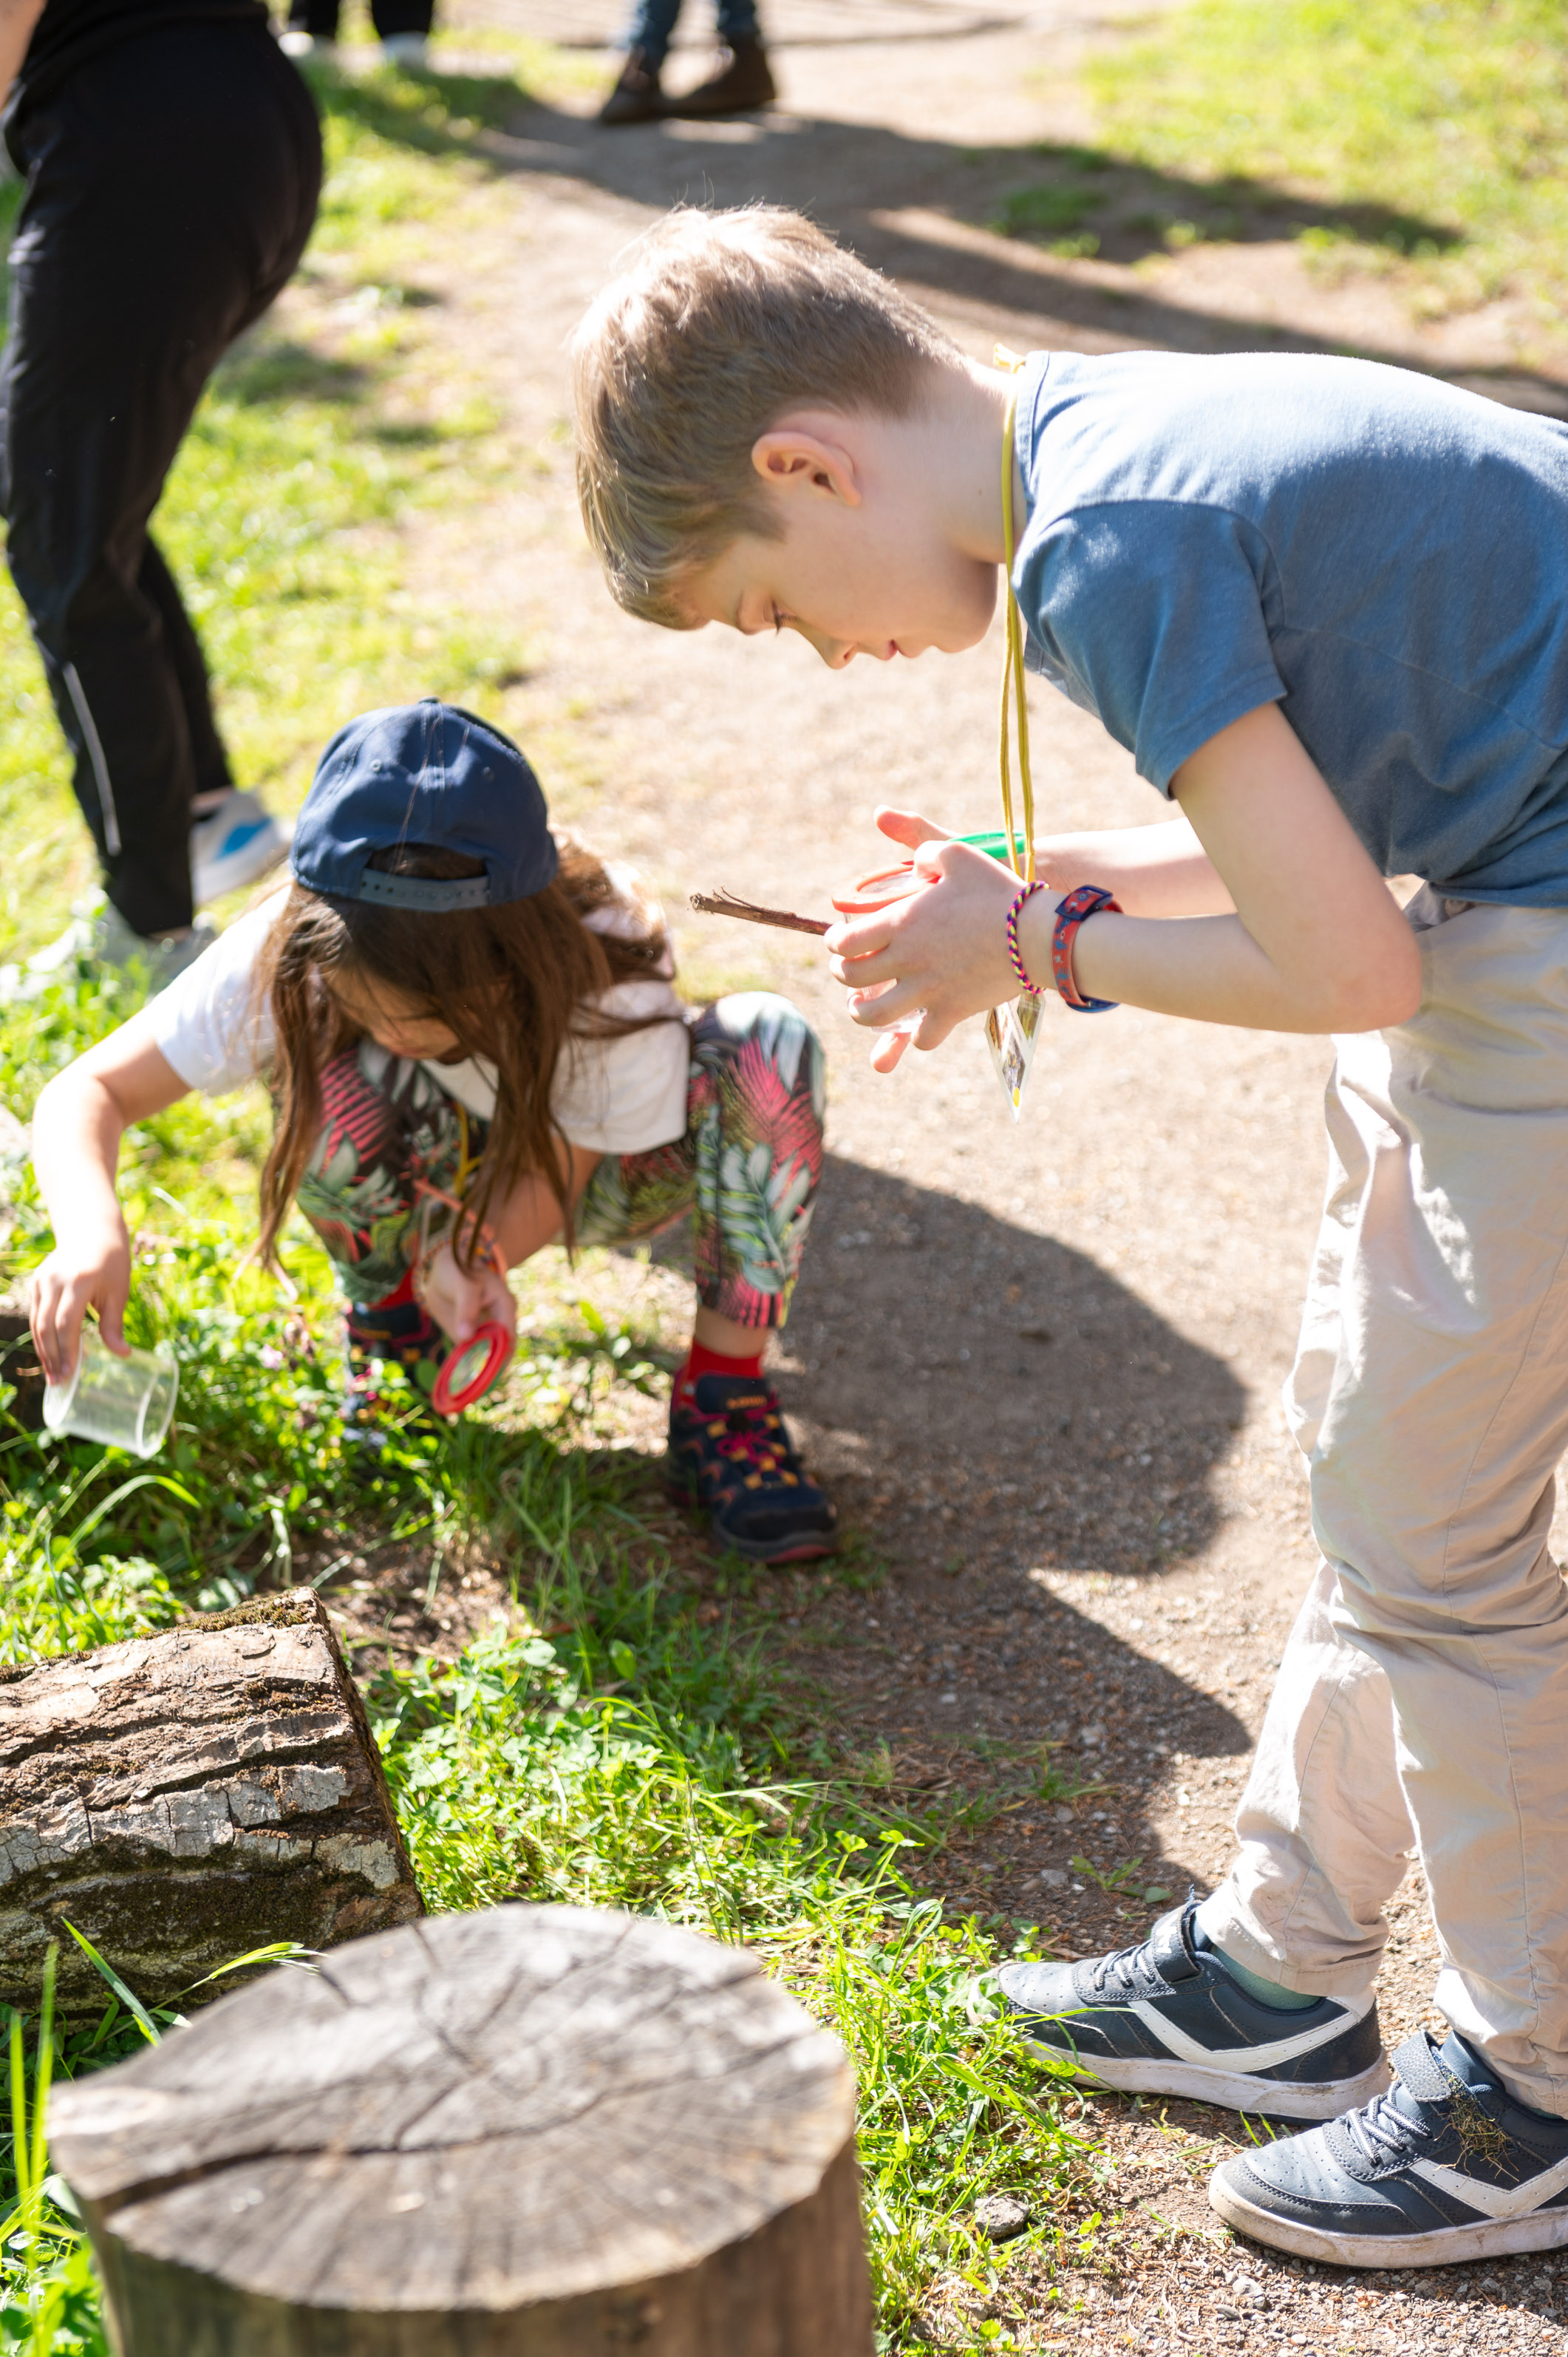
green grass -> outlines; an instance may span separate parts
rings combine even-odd
[[[1086,72],[1109,145],[1122,160],[1189,184],[1198,193],[1188,215],[1261,191],[1330,208],[1326,217],[1295,221],[1295,233],[1326,262],[1401,274],[1418,311],[1461,310],[1507,294],[1520,298],[1541,342],[1561,341],[1560,284],[1568,239],[1568,93],[1557,0],[1197,0],[1163,19],[1154,36],[1100,55]]]
[[[748,1570],[737,1566],[718,1620],[671,1565],[640,1513],[639,1476],[596,1458],[583,1385],[560,1379],[580,1337],[534,1338],[534,1372],[499,1410],[472,1417],[450,1437],[395,1427],[379,1451],[345,1447],[321,1360],[298,1354],[300,1319],[325,1333],[330,1313],[318,1282],[291,1308],[258,1276],[234,1274],[239,1217],[215,1181],[190,1180],[181,1205],[155,1192],[157,1172],[199,1152],[197,1113],[147,1174],[137,1329],[174,1340],[183,1382],[172,1449],[147,1468],[82,1444],[47,1448],[20,1434],[0,1447],[0,1658],[16,1662],[167,1624],[181,1610],[288,1580],[291,1546],[348,1553],[401,1532],[441,1576],[442,1549],[510,1566],[515,1604],[449,1668],[424,1659],[373,1679],[368,1699],[423,1890],[433,1908],[474,1908],[518,1896],[652,1912],[753,1946],[848,2041],[861,2075],[868,2223],[887,2347],[915,2349],[932,2295],[1006,2317],[1009,2274],[1023,2263],[1082,2264],[1083,2155],[1012,2038],[974,2000],[974,1982],[999,1953],[975,1921],[950,1921],[918,1884],[950,1829],[940,1815],[901,1812],[880,1789],[875,1761],[833,1760],[768,1674],[764,1641],[777,1607]],[[0,2349],[98,2349],[81,2317],[82,2255],[67,2215],[48,2204],[0,2256]],[[1002,2258],[976,2239],[968,2220],[976,2196],[995,2188],[1027,2190],[1041,2223]],[[117,2048],[58,2035],[59,2069],[91,2068]],[[26,1203],[12,1265],[20,1269],[48,1240]],[[236,1125],[215,1123],[213,1165],[236,1153]],[[605,1336],[605,1381],[620,1383],[628,1358]],[[52,2341],[26,2336],[59,2308]]]
[[[476,1566],[499,1580],[496,1620],[452,1667],[422,1659],[373,1678],[368,1697],[423,1889],[433,1908],[480,1907],[516,1895],[642,1910],[748,1943],[850,2045],[860,2076],[866,2210],[885,2347],[1029,2347],[1041,2326],[1039,2269],[1067,2300],[1078,2269],[1100,2265],[1089,2161],[1040,2076],[976,1996],[976,1976],[1029,1933],[948,1918],[931,1892],[943,1844],[986,1803],[900,1809],[884,1760],[820,1729],[773,1667],[769,1633],[785,1609],[831,1611],[838,1587],[876,1576],[853,1549],[823,1577],[789,1587],[732,1562],[695,1581],[672,1561],[649,1516],[645,1460],[604,1445],[635,1393],[659,1385],[662,1335],[592,1298],[600,1262],[529,1300],[528,1343],[502,1400],[442,1435],[393,1410],[379,1448],[346,1436],[336,1415],[335,1315],[324,1261],[301,1229],[286,1246],[295,1300],[245,1264],[267,1109],[259,1090],[216,1105],[183,1103],[127,1137],[122,1189],[137,1248],[132,1335],[173,1342],[182,1383],[169,1446],[146,1466],[79,1443],[44,1445],[0,1418],[0,1663],[117,1640],[307,1575],[329,1588],[376,1548],[398,1547],[431,1597]],[[484,139],[518,107],[520,83],[499,63],[494,77],[323,81],[331,178],[298,296],[224,366],[203,404],[156,522],[207,642],[241,776],[285,805],[299,796],[324,738],[353,710],[431,688],[498,714],[525,651],[416,588],[410,551],[436,512],[481,500],[511,454],[445,344],[421,261],[456,238],[484,236],[505,199]],[[136,2021],[118,1996],[97,2023],[15,2022],[11,2141],[0,2138],[0,2352],[106,2357],[94,2278],[63,2188],[47,2177],[36,2127],[48,2078],[99,2067],[137,2043]],[[54,723],[7,582],[0,590],[8,658],[0,689],[0,807],[13,848],[0,956],[47,937],[91,872]],[[32,1007],[0,1012],[0,1100],[25,1119],[48,1076],[132,1010],[127,993],[69,975]],[[995,2187],[1028,2192],[1038,2223],[1003,2252],[975,2238],[973,2200]],[[16,1178],[5,1278],[18,1283],[50,1241],[29,1182]],[[523,61],[535,87],[564,69],[536,48]]]

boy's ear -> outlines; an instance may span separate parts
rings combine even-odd
[[[786,423],[760,436],[752,447],[752,463],[757,473],[771,490],[809,493],[855,508],[863,502],[858,470],[854,452],[836,436]]]

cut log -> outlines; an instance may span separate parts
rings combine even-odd
[[[43,1427],[43,1404],[46,1381],[33,1344],[27,1308],[16,1302],[0,1302],[0,1381],[13,1387],[14,1394],[4,1412],[25,1430],[40,1431]],[[4,1206],[0,1203],[0,1236],[4,1232]]]
[[[134,2061],[54,2092],[49,2122],[53,2158],[81,2207],[100,2260],[121,2357],[870,2357],[874,2334],[853,2144],[853,2078],[843,2049],[746,1954],[658,1921],[565,1908],[508,1906],[412,1926],[340,1950],[314,1975],[280,1972],[251,1985]]]
[[[0,2001],[36,2007],[48,1942],[60,1940],[59,1999],[65,2013],[101,2012],[108,1993],[61,1926],[66,1919],[91,1940],[145,2003],[166,2003],[229,1959],[282,1939],[318,1948],[403,1922],[420,1911],[420,1900],[368,1720],[318,1597],[306,1587],[136,1640],[0,1672]]]

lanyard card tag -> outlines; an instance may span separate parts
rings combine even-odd
[[[992,1008],[985,1018],[984,1035],[994,1069],[1010,1103],[1015,1121],[1021,1117],[1022,1102],[1041,1027],[1043,1000],[1040,996],[1023,992],[1016,1002]]]

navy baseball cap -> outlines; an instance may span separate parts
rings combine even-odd
[[[294,877],[305,888],[325,897],[432,912],[501,905],[533,896],[553,880],[559,862],[542,788],[521,749],[500,731],[468,712],[432,698],[363,714],[337,732],[321,759],[294,833],[290,864]],[[439,847],[484,863],[485,875],[447,880],[384,873],[370,866],[371,856],[405,845]]]

